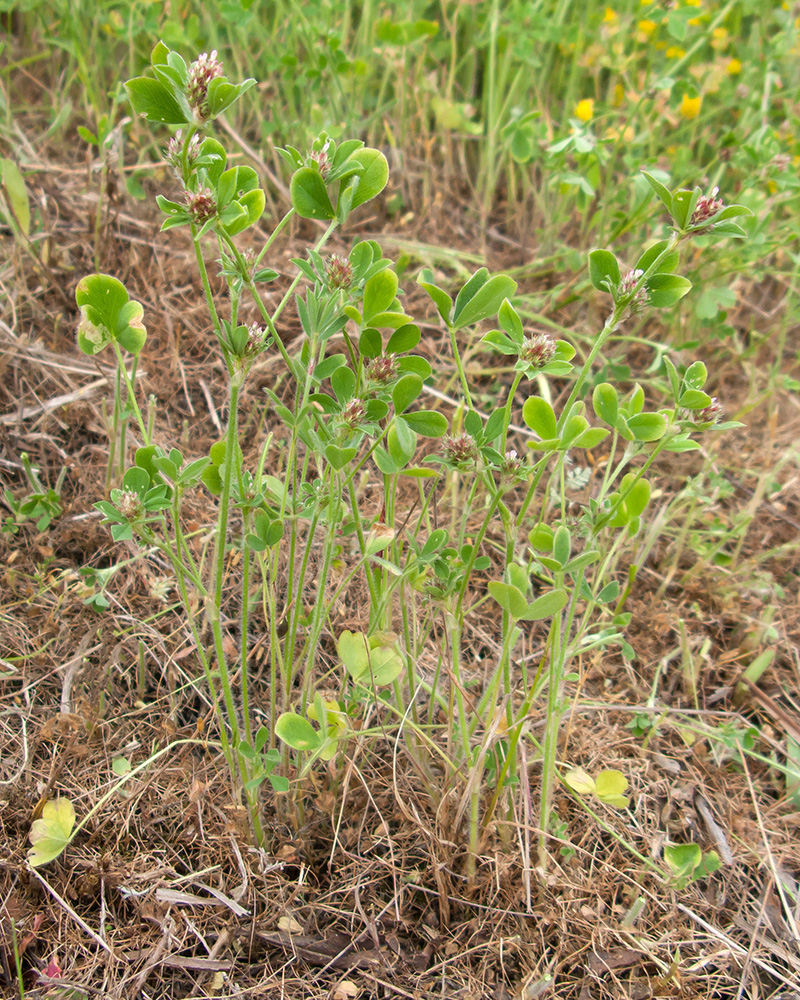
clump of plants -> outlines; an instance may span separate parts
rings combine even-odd
[[[647,405],[643,388],[593,382],[594,362],[630,317],[674,305],[692,286],[679,272],[681,245],[697,235],[744,237],[734,219],[749,212],[698,189],[670,191],[652,176],[644,175],[672,219],[669,238],[644,243],[628,267],[608,248],[589,254],[590,280],[609,300],[608,317],[580,365],[570,344],[526,329],[514,304],[515,280],[481,267],[454,295],[424,269],[418,277],[447,332],[460,387],[458,406],[448,415],[427,405],[426,387],[437,380],[415,318],[407,312],[394,263],[374,240],[357,240],[346,255],[324,253],[331,235],[385,188],[389,171],[384,154],[355,139],[336,142],[323,133],[306,149],[280,150],[291,172],[291,206],[262,246],[243,246],[264,211],[265,197],[255,169],[235,162],[210,131],[215,119],[255,83],[230,83],[215,52],[190,63],[160,42],[152,52],[152,73],[126,84],[133,108],[151,122],[175,129],[166,151],[180,191],[158,196],[164,229],[189,228],[211,323],[228,378],[227,430],[206,456],[188,456],[155,437],[152,414],[145,420],[132,373],[147,336],[142,307],[113,275],[91,274],[78,284],[79,346],[87,355],[113,350],[119,371],[113,438],[125,469],[98,507],[116,541],[134,541],[168,559],[217,714],[220,749],[228,765],[233,796],[247,806],[255,842],[264,843],[264,786],[272,786],[289,817],[301,822],[305,779],[312,768],[347,758],[353,740],[401,740],[434,801],[456,789],[460,805],[452,822],[467,829],[467,871],[473,871],[482,835],[498,812],[510,812],[525,761],[539,760],[539,861],[546,867],[554,790],[559,779],[558,740],[572,664],[583,652],[624,642],[625,602],[637,569],[624,563],[625,545],[648,520],[651,468],[662,453],[696,450],[698,434],[726,428],[719,403],[705,392],[706,368],[699,360],[684,369],[662,357],[669,398],[662,406]],[[289,399],[265,391],[272,426],[254,462],[246,463],[240,436],[240,398],[252,366],[267,351],[280,358],[293,388]],[[269,250],[293,216],[326,222],[325,232],[296,264],[296,274],[276,307],[267,306],[262,290],[278,277]],[[476,409],[462,348],[479,336],[485,349],[510,359],[514,373],[504,397],[488,417]],[[464,653],[469,622],[486,601],[497,605],[498,651],[485,684],[476,690]],[[256,614],[268,632],[269,681],[267,724],[255,724],[247,633]],[[217,514],[213,551],[208,558],[186,533],[183,507],[187,495],[200,491]],[[582,454],[602,446],[601,474],[588,499],[575,508],[568,485]],[[337,630],[330,612],[355,588],[369,596],[360,628]],[[231,656],[222,625],[227,603],[240,609],[238,652]],[[524,633],[535,629],[545,651],[533,666],[518,654]],[[303,328],[302,347],[290,348],[283,317],[294,308]],[[554,379],[572,382],[564,404],[556,410],[545,387]],[[218,263],[228,288],[224,300],[212,294],[208,258]],[[232,548],[241,554],[235,597],[228,590],[226,563]],[[518,409],[529,433],[524,449],[509,429]],[[617,779],[602,802],[621,808],[628,802]],[[435,515],[443,490],[449,494],[449,524]],[[528,726],[535,710],[546,717],[541,739]],[[503,541],[493,556],[485,542],[489,536]]]

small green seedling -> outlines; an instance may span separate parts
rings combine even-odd
[[[664,847],[664,858],[671,872],[671,882],[676,890],[681,891],[691,882],[707,877],[720,868],[722,863],[716,851],[703,852],[696,843],[672,845]]]
[[[66,468],[61,468],[55,488],[48,488],[43,485],[39,477],[39,469],[31,465],[29,457],[24,451],[20,457],[31,492],[23,500],[17,500],[9,489],[4,489],[4,499],[12,515],[4,519],[1,531],[17,535],[20,525],[29,520],[36,519],[36,529],[41,532],[45,530],[62,515],[61,492],[66,474]]]
[[[45,803],[41,817],[33,822],[29,835],[32,846],[27,855],[29,863],[34,867],[39,867],[47,864],[60,856],[71,840],[76,819],[75,811],[72,803],[68,798],[60,797]]]

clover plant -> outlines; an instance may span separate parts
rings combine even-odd
[[[290,172],[291,205],[281,220],[265,220],[261,178],[208,133],[215,119],[255,83],[228,81],[215,51],[189,64],[160,42],[152,52],[151,72],[126,84],[133,108],[153,123],[174,129],[166,154],[176,181],[159,199],[164,231],[187,226],[228,389],[225,435],[206,455],[185,455],[158,438],[137,400],[135,366],[147,339],[142,307],[111,275],[89,275],[78,285],[79,348],[90,355],[112,348],[119,372],[115,413],[132,428],[116,442],[123,465],[107,498],[97,504],[115,539],[157,549],[169,560],[214,704],[235,795],[245,799],[256,841],[264,842],[262,786],[268,780],[301,821],[304,777],[312,766],[334,767],[354,741],[392,732],[414,758],[434,800],[459,785],[468,829],[467,870],[473,872],[481,835],[497,810],[509,810],[518,786],[519,740],[531,742],[540,760],[540,863],[546,865],[559,733],[571,663],[590,649],[625,643],[623,602],[636,575],[633,567],[621,592],[621,552],[649,517],[651,467],[662,452],[696,450],[698,434],[731,426],[705,388],[707,372],[701,361],[684,368],[663,354],[667,402],[648,405],[643,389],[594,381],[594,362],[621,326],[648,310],[669,308],[691,289],[680,269],[680,247],[696,235],[741,238],[746,234],[733,219],[749,213],[699,189],[673,191],[644,175],[672,219],[669,238],[643,242],[630,267],[610,248],[589,253],[590,281],[608,300],[608,315],[588,354],[578,365],[572,344],[526,328],[514,303],[516,281],[481,267],[457,290],[426,269],[418,277],[447,333],[460,389],[458,408],[444,412],[428,403],[436,375],[419,322],[409,313],[394,263],[375,240],[356,238],[347,251],[325,254],[330,236],[386,187],[389,167],[382,151],[322,134],[305,150],[288,146],[280,152]],[[255,456],[244,450],[239,420],[243,386],[256,360],[266,353],[281,361],[291,392],[267,390],[253,405],[267,409],[268,432]],[[478,411],[463,348],[479,341],[482,348],[510,360],[514,372],[506,394],[489,416]],[[289,286],[274,306],[262,289],[280,275],[273,242],[294,216],[326,224],[317,242],[295,261]],[[496,605],[497,651],[484,685],[476,693],[465,640],[477,606]],[[257,615],[264,630],[270,677],[265,725],[255,726],[248,632]],[[182,504],[188,492],[204,494],[217,519],[211,559],[188,533]],[[579,510],[568,509],[567,480],[571,464],[593,449],[598,475]],[[546,639],[535,671],[519,655],[520,638],[533,628]],[[222,628],[230,607],[238,607],[240,641],[234,654]],[[366,608],[349,605],[354,629],[341,627],[339,612],[357,592],[366,594]],[[208,260],[217,261],[227,287],[225,297],[212,292]],[[544,736],[535,739],[528,722],[538,704],[545,710]],[[569,384],[562,404],[542,388],[553,378]],[[256,222],[273,228],[263,245],[251,246]],[[303,331],[297,342],[284,319],[291,305]],[[527,449],[511,429],[517,413],[528,429]],[[241,553],[233,584],[227,571],[230,547]],[[436,506],[446,496],[461,498],[442,520]],[[614,785],[613,804],[624,807],[624,779]]]

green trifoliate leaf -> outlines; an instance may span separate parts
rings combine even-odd
[[[139,353],[146,339],[146,331],[142,321],[143,309],[140,303],[130,300],[124,285],[111,275],[96,274],[83,277],[76,288],[76,302],[81,310],[81,319],[78,330],[78,345],[83,354],[94,355],[100,353],[112,340],[116,340],[124,349],[135,354]]]
[[[672,197],[671,193],[667,187],[653,176],[647,172],[643,171],[645,177],[653,190],[670,213],[672,215]]]
[[[615,387],[608,383],[600,383],[594,388],[592,400],[594,411],[597,416],[612,428],[616,426],[618,411],[618,395]]]
[[[394,271],[385,269],[370,277],[364,286],[363,309],[364,323],[368,325],[380,325],[373,322],[373,318],[389,310],[396,297],[398,285],[398,277]]]
[[[663,308],[671,306],[688,293],[693,284],[687,278],[671,274],[655,274],[647,279],[646,286],[649,294],[650,304],[657,308]]]
[[[339,637],[337,647],[339,656],[352,680],[369,687],[390,685],[402,672],[403,660],[391,646],[375,645],[364,633],[345,631]]]
[[[351,462],[357,453],[357,448],[340,448],[332,444],[328,444],[325,450],[326,457],[334,470],[339,471]]]
[[[589,253],[589,269],[592,282],[596,289],[608,292],[617,287],[621,279],[619,266],[613,253],[603,249],[597,249]]]
[[[680,260],[680,254],[676,249],[668,250],[670,243],[669,239],[658,242],[644,252],[635,265],[635,270],[646,271],[658,261],[656,269],[658,273],[673,273]]]
[[[418,282],[426,291],[436,306],[438,312],[445,323],[449,326],[453,307],[453,302],[450,296],[438,286],[434,284],[434,277],[432,273],[429,269],[425,269],[419,273]]]
[[[350,199],[350,211],[354,209],[377,196],[384,188],[388,180],[389,172],[388,163],[384,155],[379,150],[367,147],[359,150],[352,155],[350,159],[361,166],[362,170],[347,183],[352,192]]]
[[[510,339],[517,347],[521,347],[524,339],[524,331],[521,319],[509,300],[505,298],[498,311],[498,322]]]
[[[516,586],[498,581],[489,581],[488,586],[489,592],[502,609],[510,615],[515,621],[524,617],[528,611],[529,605],[525,596]]]
[[[684,389],[702,389],[707,379],[708,373],[707,368],[702,361],[697,361],[692,363],[686,371],[683,378],[683,385]]]
[[[523,405],[523,419],[527,426],[536,432],[542,440],[551,440],[557,438],[557,421],[552,406],[540,396],[530,396]]]
[[[415,432],[421,436],[429,438],[438,438],[447,433],[448,423],[444,415],[436,411],[424,410],[417,411],[403,413],[402,420]]]
[[[640,479],[630,488],[636,477],[636,473],[627,473],[623,478],[620,484],[620,492],[626,495],[624,503],[629,517],[638,517],[643,513],[649,502],[651,494],[651,485],[646,479]]]
[[[322,742],[321,736],[305,718],[293,712],[282,713],[275,724],[275,730],[277,737],[293,749],[308,752],[313,752],[319,748]]]
[[[417,324],[407,323],[395,331],[390,337],[386,347],[386,351],[387,355],[402,353],[412,350],[416,347],[421,338],[421,332]]]
[[[404,412],[412,402],[418,398],[422,391],[423,384],[421,379],[415,375],[405,375],[397,382],[392,391],[392,397],[396,413],[400,414]]]
[[[569,530],[565,525],[559,526],[554,535],[553,546],[553,557],[562,567],[566,565],[569,560],[571,551],[571,535]]]
[[[290,185],[290,197],[296,212],[303,218],[323,220],[330,220],[335,218],[335,212],[327,192],[325,184],[318,170],[308,167],[301,167],[292,177]]]
[[[554,590],[541,596],[528,605],[526,612],[519,617],[528,621],[537,621],[552,617],[560,612],[568,602],[568,593],[563,590]]]
[[[187,104],[184,108],[171,89],[158,80],[140,76],[129,81],[125,85],[132,107],[150,121],[173,125],[185,125],[191,122],[191,114]]]
[[[692,191],[684,189],[680,189],[673,194],[672,199],[672,215],[679,229],[685,229],[690,219],[700,197],[702,193],[700,188],[696,188]]]
[[[472,325],[497,313],[504,300],[513,296],[517,286],[515,281],[507,275],[498,274],[481,283],[474,293],[462,303],[461,308],[457,299],[453,320],[453,325],[457,330]]]
[[[650,412],[635,414],[627,419],[627,426],[635,440],[642,442],[651,442],[659,440],[665,434],[667,426],[666,418],[661,413]]]

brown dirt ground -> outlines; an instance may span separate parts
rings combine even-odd
[[[71,987],[91,997],[447,998],[756,997],[800,996],[798,799],[769,761],[786,761],[788,739],[800,740],[796,539],[800,519],[792,460],[782,466],[769,490],[761,483],[797,439],[796,402],[786,396],[770,421],[763,407],[747,414],[747,428],[705,444],[727,488],[702,514],[710,530],[748,515],[753,521],[736,567],[724,569],[675,548],[675,529],[655,540],[628,605],[637,660],[630,666],[616,652],[585,655],[561,756],[591,772],[616,766],[630,778],[631,806],[625,811],[603,810],[595,820],[563,789],[556,794],[564,844],[545,877],[534,868],[535,796],[521,792],[516,813],[498,820],[485,836],[474,885],[464,878],[464,832],[455,825],[456,791],[435,811],[394,743],[355,745],[345,760],[309,779],[300,829],[265,791],[266,850],[249,845],[245,816],[229,800],[224,762],[196,740],[214,729],[185,622],[157,591],[165,571],[154,560],[134,563],[114,576],[108,613],[87,609],[78,569],[127,559],[129,549],[114,544],[91,507],[103,492],[107,442],[100,410],[110,369],[77,353],[73,286],[94,268],[92,241],[98,179],[79,163],[63,163],[28,146],[22,149],[40,222],[39,266],[21,253],[1,226],[0,476],[11,490],[22,489],[20,453],[26,450],[48,484],[65,468],[64,514],[46,533],[0,534],[0,633],[5,659],[0,687],[0,966],[3,996],[16,996],[16,947],[27,997],[66,997]],[[158,235],[153,208],[124,197],[118,184],[104,216],[100,267],[120,278],[144,304],[149,336],[142,360],[143,390],[158,398],[157,433],[196,458],[218,437],[225,389],[185,234]],[[123,754],[136,761],[180,738],[186,740],[104,804],[61,859],[36,872],[24,863],[31,821],[47,797],[67,794],[81,817],[112,785],[111,760]],[[666,840],[695,842],[729,857],[719,872],[679,890],[664,885],[656,870]],[[467,250],[481,243],[470,223],[433,207],[398,234]],[[249,444],[255,451],[265,432],[261,387],[281,385],[279,364],[267,359],[248,383]],[[775,663],[743,704],[734,704],[734,687],[742,670],[766,644],[777,648]],[[737,361],[713,370],[732,412],[749,398],[747,379]],[[676,457],[661,471],[661,503],[673,497],[704,460]],[[704,734],[722,725],[759,728],[755,759]],[[496,624],[485,610],[464,654],[476,664],[496,652]],[[300,224],[280,246],[276,266],[285,272],[316,229]],[[644,711],[657,676],[656,723],[646,740],[626,728],[637,708]],[[490,267],[532,260],[522,247],[488,239]],[[681,670],[681,644],[702,659],[694,698]],[[257,701],[266,706],[267,662],[256,654],[253,684]],[[589,331],[592,321],[572,306],[554,318]],[[375,216],[358,230],[397,235],[398,227]],[[189,512],[202,525],[212,520],[206,497]],[[288,316],[282,333],[290,343],[300,326]],[[413,292],[406,308],[428,311]],[[535,790],[539,767],[532,761],[528,776]],[[346,613],[359,620],[356,599]]]

